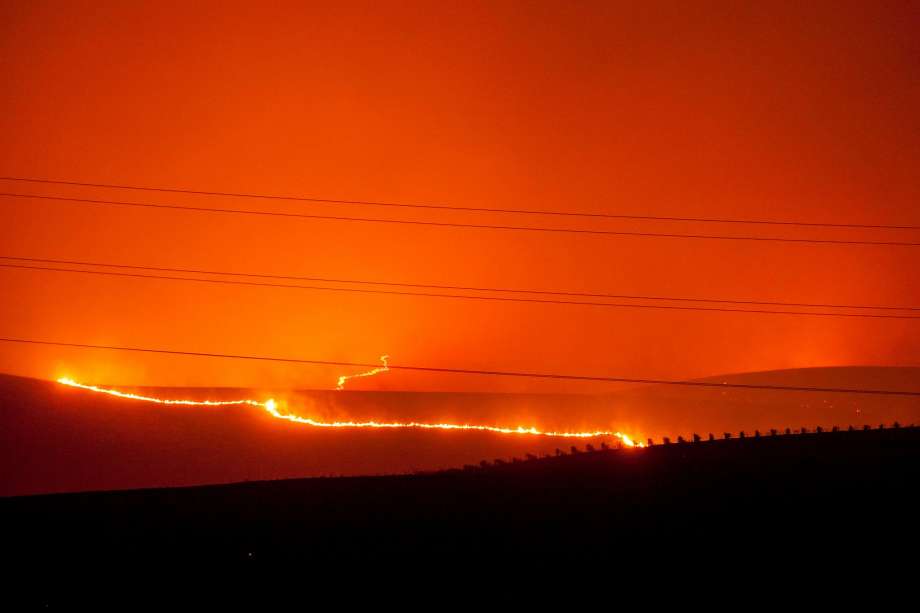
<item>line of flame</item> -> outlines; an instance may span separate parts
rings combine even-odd
[[[380,359],[383,365],[382,367],[377,367],[369,371],[352,375],[343,375],[338,377],[336,390],[342,391],[346,382],[351,379],[365,377],[373,376],[380,373],[384,373],[389,371],[388,360],[390,355],[381,355]]]
[[[249,399],[226,401],[205,401],[165,399],[124,392],[113,389],[79,383],[69,378],[61,378],[56,381],[63,385],[122,398],[166,405],[205,406],[220,406],[243,405],[260,407],[273,417],[295,423],[324,428],[361,428],[406,429],[457,430],[477,431],[507,434],[533,435],[560,438],[589,438],[609,436],[618,438],[626,447],[643,447],[643,443],[637,443],[629,436],[618,431],[606,431],[602,430],[579,432],[555,431],[541,431],[534,427],[526,428],[521,426],[513,428],[483,425],[415,422],[344,421],[326,422],[291,414],[280,412],[275,400],[258,401]]]
[[[57,379],[57,382],[64,385],[113,396],[126,399],[136,400],[168,405],[209,406],[220,406],[243,405],[255,406],[266,408],[266,402],[262,402],[251,400],[214,401],[208,400],[201,401],[191,400],[164,399],[120,391],[108,388],[104,388],[93,385],[81,384],[72,379],[64,377]]]

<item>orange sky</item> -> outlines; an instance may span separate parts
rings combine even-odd
[[[299,3],[151,3],[3,2],[0,19],[0,174],[199,189],[509,208],[920,225],[920,49],[918,8],[910,3],[704,4],[618,7],[611,3],[367,3],[306,7]],[[814,318],[490,303],[101,278],[0,269],[0,336],[369,362],[388,352],[394,363],[673,378],[777,368],[853,364],[919,364],[920,324],[911,321]],[[743,299],[893,305],[920,305],[920,248],[805,245],[504,232],[111,208],[1,198],[0,254],[269,273],[429,283]],[[0,345],[0,372],[49,378],[64,375],[111,384],[333,387],[339,370]],[[357,206],[251,201],[2,183],[0,190],[213,206],[479,223],[518,223],[663,232],[701,232],[917,241],[919,232],[770,229],[699,224],[623,222],[379,209]],[[584,384],[390,374],[356,383],[362,389],[588,390]]]

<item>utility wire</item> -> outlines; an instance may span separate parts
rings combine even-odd
[[[840,388],[723,383],[700,381],[662,380],[658,379],[529,372],[431,367],[388,364],[390,370],[398,370],[471,375],[496,376],[602,382],[670,385],[679,386],[779,391],[861,394],[876,395],[920,397],[920,391],[908,391],[855,388]],[[231,354],[133,347],[61,342],[44,340],[0,337],[0,342],[90,349],[123,351],[201,357],[252,360],[290,363],[368,368],[378,367],[380,363],[367,363],[235,354]]]
[[[771,242],[809,244],[920,247],[920,242],[898,241],[880,241],[770,237],[637,232],[587,229],[536,227],[442,222],[320,215],[271,211],[184,206],[180,205],[145,203],[1,192],[0,196],[9,197],[61,201],[74,203],[110,206],[138,207],[152,209],[193,211],[198,212],[240,214],[276,217],[407,225],[513,231],[522,231],[650,238],[665,238]]]
[[[629,308],[686,311],[804,316],[913,320],[920,320],[920,315],[899,315],[790,311],[780,311],[761,309],[733,309],[729,308],[596,302],[552,299],[536,299],[490,296],[481,296],[357,288],[346,288],[314,286],[220,279],[211,279],[106,271],[69,269],[65,268],[0,263],[3,268],[119,277],[206,283],[217,284],[296,289],[337,292],[443,298],[537,304],[570,305],[616,308]]]
[[[44,184],[182,194],[319,203],[442,210],[575,217],[654,221],[744,224],[861,229],[920,230],[920,226],[912,225],[890,225],[792,221],[749,219],[684,217],[575,212],[548,210],[474,207],[455,206],[451,205],[354,200],[232,192],[211,191],[187,189],[83,182],[20,177],[0,177],[0,180]]]
[[[920,311],[920,307],[909,307],[816,303],[799,303],[789,302],[719,299],[635,295],[604,293],[590,293],[569,291],[447,285],[347,279],[335,278],[208,270],[189,268],[172,268],[77,260],[68,260],[0,255],[0,260],[10,260],[37,263],[87,266],[162,272],[214,275],[237,277],[334,283],[466,291],[596,298],[727,304],[819,308],[876,310],[907,311]]]

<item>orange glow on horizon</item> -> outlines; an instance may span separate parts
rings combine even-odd
[[[82,384],[70,378],[63,377],[56,380],[59,384],[125,399],[168,405],[199,406],[220,406],[245,405],[259,407],[273,417],[295,423],[324,428],[365,428],[390,429],[458,430],[477,431],[504,434],[516,434],[563,438],[591,438],[608,436],[617,438],[626,447],[644,447],[644,443],[636,443],[633,438],[619,431],[598,430],[594,431],[543,431],[533,427],[507,427],[484,425],[416,422],[340,421],[328,422],[281,412],[277,403],[273,398],[262,401],[247,399],[227,401],[165,399],[125,392],[93,385]],[[380,372],[387,369],[384,355],[384,369],[374,369]],[[354,376],[369,376],[369,372]]]

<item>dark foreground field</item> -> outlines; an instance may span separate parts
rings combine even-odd
[[[144,569],[285,568],[299,578],[321,570],[350,576],[362,564],[391,569],[408,561],[436,566],[445,559],[520,565],[567,565],[585,555],[603,553],[624,565],[641,553],[669,563],[701,561],[700,552],[717,552],[723,563],[781,554],[787,565],[826,558],[832,543],[855,573],[903,557],[905,570],[916,562],[918,515],[914,498],[920,478],[920,429],[903,427],[872,430],[679,443],[645,449],[601,450],[489,467],[410,476],[304,479],[189,488],[37,496],[0,500],[6,560],[15,560],[18,571],[33,569],[44,578],[81,572],[102,577],[113,570]]]

